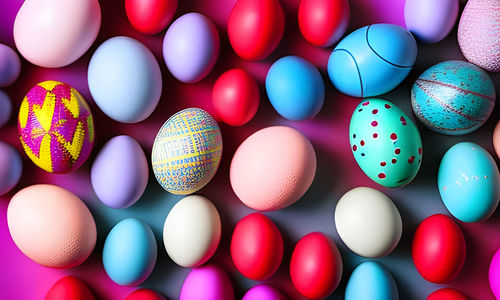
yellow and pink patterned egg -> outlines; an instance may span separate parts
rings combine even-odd
[[[70,85],[56,81],[44,81],[34,86],[26,95],[21,103],[18,120],[18,128],[21,142],[28,157],[39,167],[48,172],[57,173],[70,173],[79,168],[88,158],[94,143],[94,128],[92,115],[89,107],[82,95]]]

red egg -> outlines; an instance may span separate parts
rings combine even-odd
[[[284,13],[278,0],[238,0],[235,4],[231,12],[228,22],[228,34],[231,45],[237,54],[241,57],[248,60],[259,60],[265,58],[274,51],[283,36],[285,20]]]
[[[412,251],[412,255],[415,266],[422,277],[431,282],[436,283],[444,283],[453,279],[461,270],[465,261],[466,247],[464,236],[459,226],[448,216],[441,214],[437,214],[429,217],[422,221],[418,227],[413,238]]]
[[[144,288],[141,288],[136,290],[130,294],[124,299],[127,300],[165,300],[167,299],[157,292],[153,290]]]
[[[73,276],[67,276],[58,280],[51,288],[45,296],[45,300],[62,300],[60,299],[69,300],[95,300],[94,296],[85,283],[79,279]]]
[[[290,274],[293,283],[298,292],[308,299],[323,299],[332,293],[337,287],[340,281],[342,274],[342,260],[338,249],[334,241],[324,234],[316,231],[305,236],[298,241],[292,254],[290,265]]]
[[[220,76],[214,84],[212,92],[212,100],[217,116],[226,124],[234,126],[240,126],[250,121],[256,113],[260,102],[259,87],[253,78],[245,71],[241,69],[231,69]]]
[[[267,217],[260,213],[253,213],[241,219],[237,224],[233,232],[231,243],[231,257],[234,264],[238,270],[246,277],[255,280],[262,280],[268,278],[274,274],[281,263],[283,255],[283,242],[281,234],[275,224]]]
[[[454,289],[448,288],[444,288],[431,293],[427,298],[427,300],[469,300],[466,296]]]
[[[328,47],[338,41],[345,32],[348,26],[350,12],[349,5],[347,0],[301,0],[298,11],[298,20],[299,28],[304,38],[309,42],[317,46]]]
[[[172,19],[173,16],[177,8],[178,0],[125,0],[125,5],[127,17],[134,28],[138,31],[145,34],[156,34],[164,30]]]

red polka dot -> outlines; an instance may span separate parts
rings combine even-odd
[[[378,113],[378,109],[374,109],[373,111],[372,109],[372,114],[377,114]]]
[[[360,143],[361,146],[364,146],[365,144],[364,140],[361,140]]]
[[[377,133],[373,133],[373,138],[377,138],[378,136],[378,134]]]
[[[391,105],[387,104],[384,105],[386,109],[390,109],[391,107]]]
[[[402,124],[403,125],[407,125],[407,123],[406,119],[402,116],[401,116],[400,120]]]
[[[395,164],[397,161],[398,160],[394,158],[391,160],[392,164]]]
[[[386,162],[385,161],[381,161],[383,162],[380,162],[381,167],[382,166],[386,166]]]
[[[418,152],[421,156],[422,152],[422,148],[419,148],[418,151]]]
[[[378,176],[381,180],[382,179],[386,178],[386,177],[385,173],[379,173]]]
[[[396,155],[400,154],[401,151],[400,148],[396,148],[394,151],[394,152]]]
[[[396,133],[391,133],[390,138],[392,140],[397,140],[397,136]]]
[[[357,150],[357,146],[355,145],[352,146],[353,151],[356,151]]]
[[[409,157],[408,161],[410,164],[413,163],[413,162],[415,158],[415,156],[410,156],[410,159]]]
[[[362,104],[363,106],[367,106],[369,103],[369,101],[367,101]]]
[[[378,124],[378,122],[376,121],[374,121],[370,124],[374,127],[376,127]]]

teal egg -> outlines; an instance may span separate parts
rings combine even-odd
[[[375,261],[367,261],[362,263],[356,267],[348,281],[345,293],[345,300],[395,300],[399,299],[397,286],[392,276],[388,270],[379,263]]]
[[[483,148],[475,143],[467,142],[463,142],[455,145],[446,152],[440,164],[438,174],[438,185],[440,194],[444,204],[451,214],[458,219],[464,222],[476,222],[485,220],[493,213],[497,206],[500,198],[500,176],[498,168],[492,156]]]
[[[374,181],[385,187],[398,187],[411,182],[416,175],[420,167],[422,158],[422,143],[418,129],[409,117],[395,105],[388,101],[379,99],[365,99],[357,106],[352,116],[349,129],[351,149],[356,161],[365,174]]]

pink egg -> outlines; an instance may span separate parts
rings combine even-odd
[[[192,269],[184,281],[180,294],[179,300],[198,300],[202,299],[207,300],[234,300],[234,291],[230,279],[224,270],[216,265],[205,265],[203,266]]]
[[[275,126],[265,128],[254,133],[243,142],[236,151],[233,157],[230,168],[230,181],[234,192],[243,203],[251,208],[263,211],[278,210],[293,204],[303,196],[310,186],[314,178],[316,170],[316,156],[313,147],[307,137],[295,129],[284,126]]]
[[[490,288],[493,293],[497,299],[500,299],[500,248],[495,254],[492,259],[489,268],[489,282]]]
[[[493,134],[493,145],[496,153],[499,158],[500,158],[500,120],[499,120],[496,125]]]
[[[272,286],[263,284],[259,285],[257,285],[248,290],[243,297],[242,300],[287,300],[288,298],[280,291]]]

